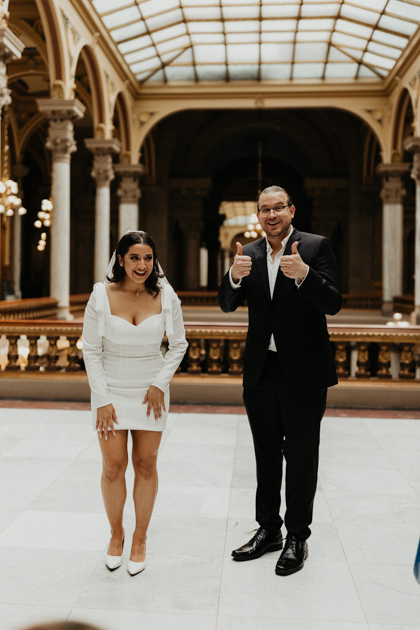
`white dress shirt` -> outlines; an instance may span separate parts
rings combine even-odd
[[[269,284],[271,299],[273,298],[274,290],[279,269],[280,261],[281,258],[284,254],[288,241],[294,230],[292,225],[289,233],[282,242],[280,251],[275,256],[273,261],[272,254],[273,250],[269,242],[266,237],[267,267]],[[230,268],[229,273],[229,277],[232,288],[237,289],[240,287],[242,279],[240,279],[237,284],[233,281]],[[273,334],[272,334],[270,339],[269,348],[270,351],[277,352],[277,350]],[[299,283],[295,279],[295,283],[298,289],[306,278],[309,271],[309,266],[305,277]]]

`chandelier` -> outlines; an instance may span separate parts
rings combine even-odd
[[[0,213],[10,218],[17,211],[19,215],[23,215],[27,213],[27,211],[22,205],[22,200],[17,196],[18,192],[18,184],[10,178],[9,171],[9,149],[8,132],[10,120],[7,106],[4,111],[3,156],[3,171],[0,183]]]
[[[50,199],[43,199],[41,202],[41,211],[37,212],[38,219],[34,222],[34,226],[38,228],[46,227],[50,227],[52,223],[52,217],[53,205],[51,197]],[[46,245],[47,237],[46,232],[42,232],[40,240],[38,242],[37,249],[40,251],[44,251]]]
[[[243,234],[247,238],[252,238],[263,237],[266,235],[258,221],[257,215],[255,213],[250,216],[250,222],[247,227],[249,229]]]

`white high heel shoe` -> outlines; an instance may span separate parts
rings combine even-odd
[[[136,562],[129,560],[128,562],[127,569],[128,573],[132,576],[136,575],[144,570],[146,565],[146,559],[142,562]]]
[[[107,567],[110,571],[113,571],[120,567],[122,563],[122,559],[123,555],[117,556],[113,556],[106,554],[106,563],[105,563]],[[124,545],[125,535],[124,535],[122,543],[122,551],[124,547]]]

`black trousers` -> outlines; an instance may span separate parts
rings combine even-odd
[[[283,471],[283,456],[286,462],[286,478],[285,483],[286,509],[284,521],[288,534],[292,534],[302,541],[310,536],[318,469],[320,425],[326,406],[326,389],[313,392],[299,392],[298,382],[295,391],[291,390],[284,377],[276,353],[269,351],[261,377],[255,389],[251,390],[244,389],[243,397],[253,437],[257,472],[256,519],[259,525],[272,532],[277,532],[283,523],[280,513],[280,493]]]

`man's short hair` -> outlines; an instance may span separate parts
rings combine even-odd
[[[257,205],[257,209],[259,212],[259,201],[262,194],[281,193],[285,193],[287,200],[288,205],[290,206],[294,205],[290,195],[289,194],[285,189],[276,185],[272,185],[264,189],[260,194],[258,198]]]

